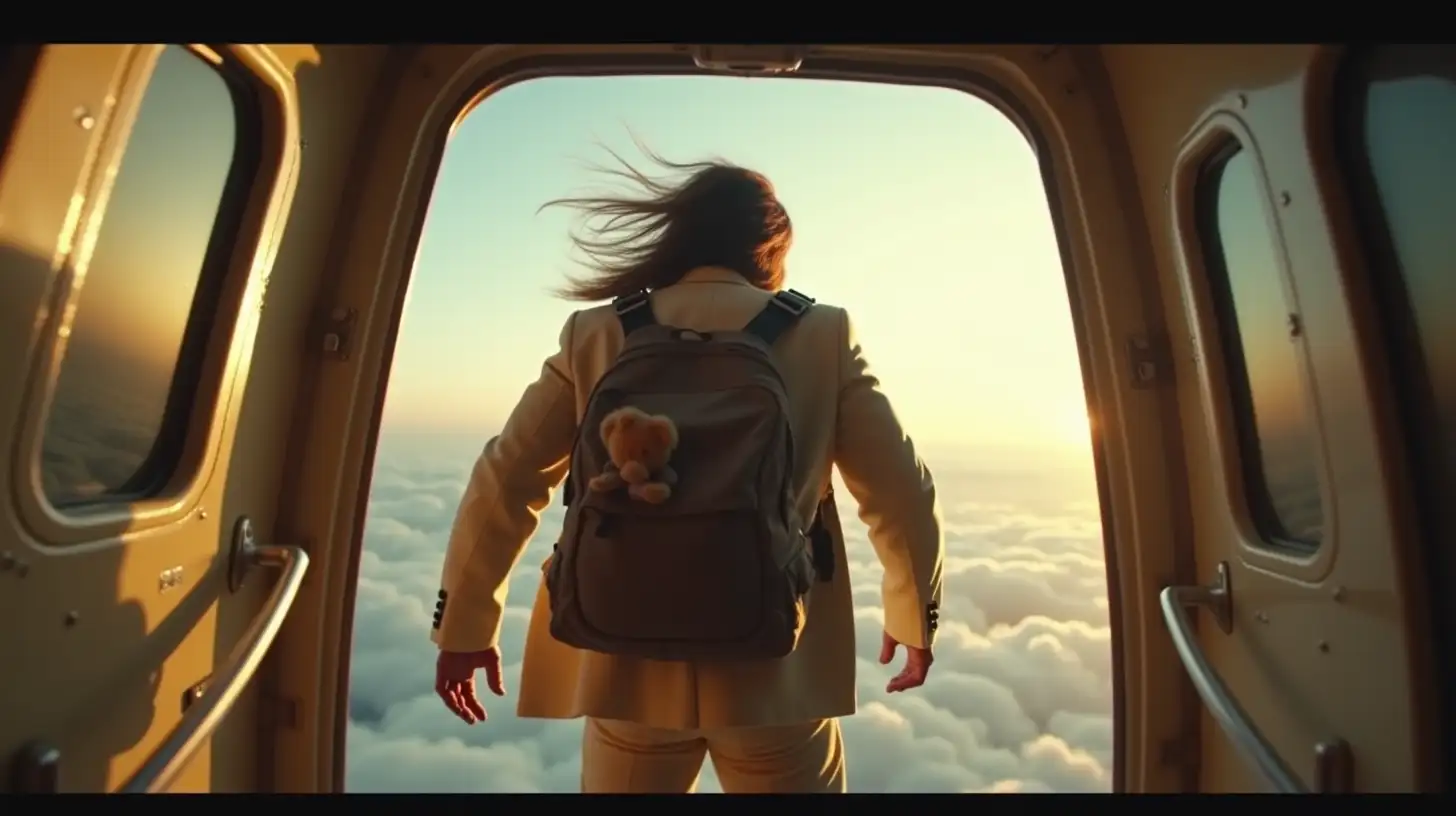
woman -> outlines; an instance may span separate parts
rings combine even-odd
[[[525,646],[518,714],[524,718],[585,718],[582,792],[690,792],[706,755],[712,757],[725,792],[845,792],[846,780],[838,718],[855,712],[854,614],[847,569],[812,589],[809,618],[796,649],[784,659],[729,664],[653,661],[574,649],[551,638],[549,597],[543,582],[537,596]],[[794,484],[800,518],[812,518],[837,466],[864,519],[885,573],[882,663],[889,663],[899,645],[907,646],[906,666],[887,686],[892,693],[921,685],[929,668],[942,586],[942,535],[933,482],[868,368],[846,312],[819,303],[772,347],[785,383],[798,463]],[[504,695],[497,642],[510,574],[565,472],[588,395],[623,345],[623,330],[610,304],[574,312],[560,333],[560,345],[477,462],[461,503],[448,547],[432,638],[440,646],[436,690],[450,709],[469,724],[486,718],[474,689],[474,672],[484,668],[491,692]],[[591,259],[591,275],[571,281],[563,295],[584,302],[604,301],[650,289],[650,306],[658,322],[701,332],[741,329],[783,286],[792,233],[790,220],[767,178],[724,162],[670,163],[648,152],[658,164],[686,175],[678,185],[648,177],[618,158],[624,169],[609,171],[638,187],[636,196],[559,199],[602,221],[574,241]],[[824,518],[837,564],[848,563],[831,498]]]

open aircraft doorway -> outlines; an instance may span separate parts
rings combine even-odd
[[[796,224],[788,285],[849,310],[873,367],[936,478],[946,530],[946,590],[935,667],[922,690],[886,695],[887,668],[879,666],[879,565],[838,479],[857,611],[859,713],[843,721],[851,792],[1098,792],[1114,787],[1114,671],[1101,514],[1081,368],[1059,244],[1036,155],[1023,134],[1001,111],[970,95],[949,89],[835,81],[706,77],[578,77],[533,79],[496,92],[456,125],[435,185],[395,351],[370,494],[354,620],[345,783],[348,791],[570,792],[579,789],[581,722],[515,718],[522,641],[543,562],[561,526],[560,502],[550,505],[512,579],[502,637],[507,697],[484,699],[491,719],[468,728],[444,709],[432,688],[435,649],[427,636],[446,540],[470,467],[554,345],[573,304],[550,294],[574,270],[568,244],[569,212],[536,210],[544,201],[601,185],[582,161],[610,163],[602,143],[637,165],[640,158],[626,131],[677,162],[718,156],[762,172],[772,181]],[[711,762],[706,762],[698,790],[719,791]]]

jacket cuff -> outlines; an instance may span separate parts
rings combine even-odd
[[[885,617],[884,630],[899,643],[908,647],[927,649],[932,648],[938,628],[939,614],[939,602],[935,600],[922,604],[917,597],[914,601],[895,604],[887,602],[885,606]]]
[[[442,651],[461,652],[473,652],[486,650],[497,646],[501,625],[502,609],[489,598],[478,600],[441,588],[438,593],[432,621],[431,639]]]

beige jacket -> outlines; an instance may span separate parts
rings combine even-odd
[[[942,590],[943,534],[932,479],[868,368],[845,310],[819,303],[773,349],[786,384],[795,443],[800,517],[810,520],[836,466],[858,506],[884,570],[883,597],[886,630],[901,643],[923,648],[933,642]],[[831,582],[817,584],[811,595],[809,618],[797,650],[782,660],[726,665],[651,661],[610,656],[567,647],[551,637],[544,579],[538,590],[525,646],[517,712],[524,717],[571,718],[585,715],[669,728],[775,725],[853,714],[856,706],[854,615],[845,548],[838,518],[827,518],[839,565]],[[443,649],[474,652],[497,644],[510,574],[566,472],[577,425],[592,387],[613,361],[624,340],[615,312],[608,305],[575,312],[562,329],[559,350],[546,361],[539,379],[528,388],[500,434],[489,442],[473,470],[449,541],[432,639]],[[678,284],[653,292],[652,307],[659,322],[706,332],[742,328],[771,297],[726,268],[699,268]]]

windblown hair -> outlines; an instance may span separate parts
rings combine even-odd
[[[682,163],[670,162],[639,143],[638,147],[656,164],[681,176],[653,178],[636,169],[613,150],[606,148],[621,168],[595,168],[635,186],[634,194],[573,197],[549,201],[541,207],[566,206],[582,212],[581,232],[572,232],[571,241],[588,258],[586,277],[573,277],[557,293],[567,300],[600,301],[671,285],[697,266],[721,266],[737,272],[755,286],[772,292],[781,289],[785,278],[785,259],[792,242],[792,228],[788,213],[776,197],[773,186],[763,175],[721,160]]]

